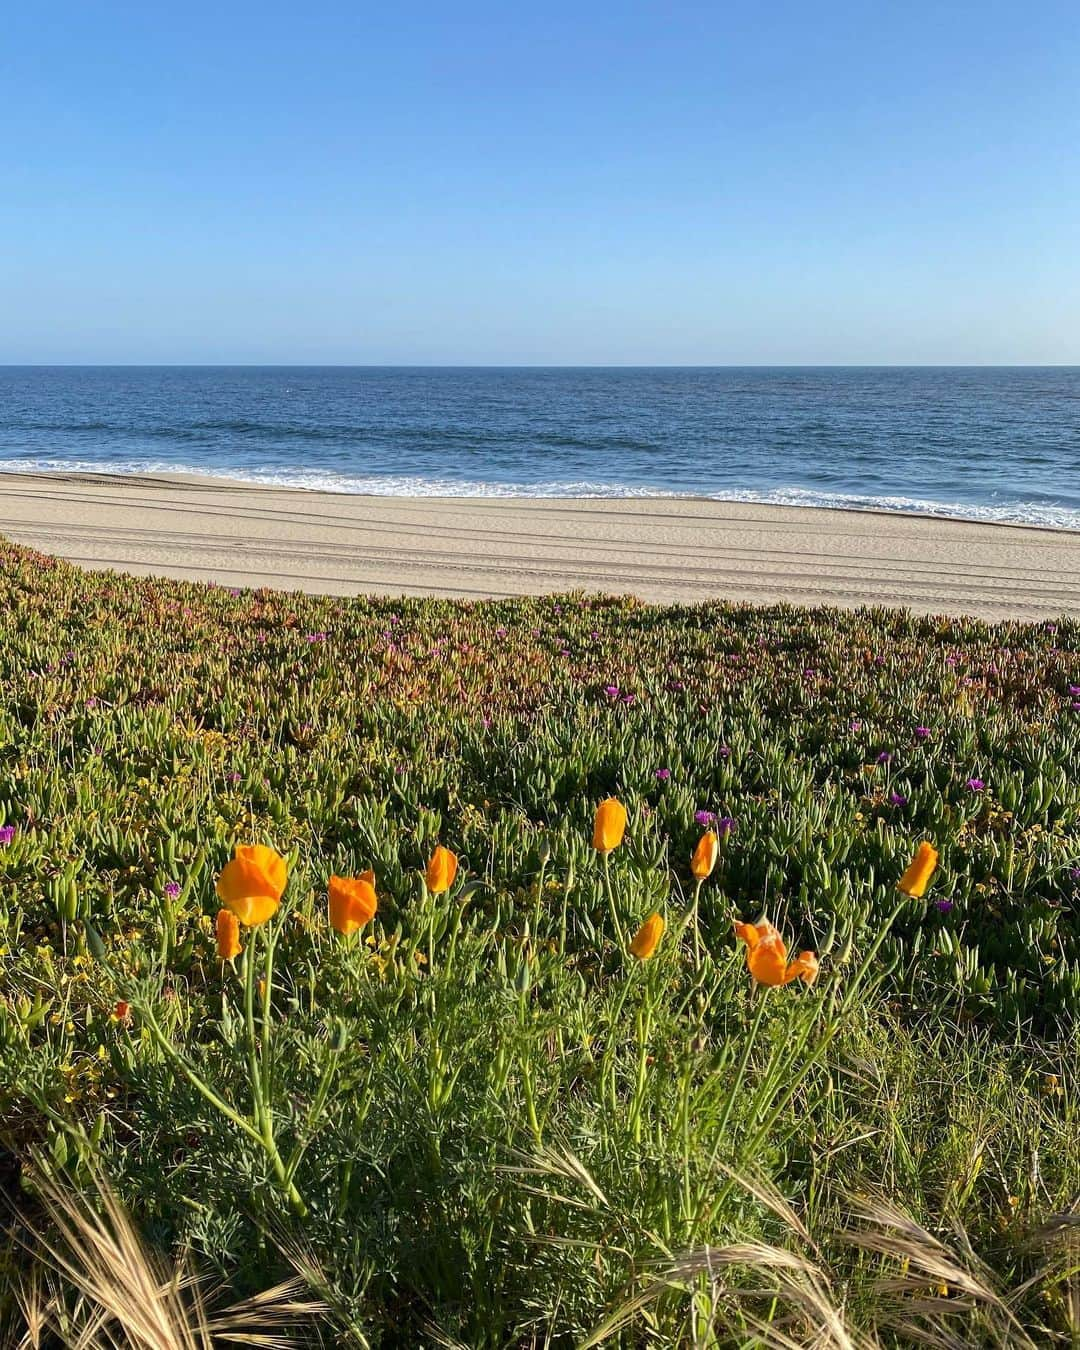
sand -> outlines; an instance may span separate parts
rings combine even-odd
[[[891,513],[747,504],[683,498],[571,499],[375,497],[258,486],[230,480],[165,474],[142,476],[0,473],[0,534],[84,566],[248,586],[260,585],[330,594],[426,594],[475,598],[574,590],[631,593],[651,602],[693,602],[717,597],[766,603],[905,606],[917,611],[1028,619],[1080,614],[1080,533]]]

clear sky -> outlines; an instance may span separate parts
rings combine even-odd
[[[0,362],[443,363],[447,364],[1080,363],[1080,4],[1075,0],[746,0],[697,4],[546,0],[543,4],[240,0],[116,3],[111,0],[12,0],[0,30]]]

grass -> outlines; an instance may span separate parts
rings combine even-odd
[[[11,545],[0,547],[0,825],[0,987],[0,1116],[16,1208],[0,1291],[11,1334],[93,1345],[160,1345],[70,1259],[72,1222],[128,1226],[171,1316],[198,1345],[232,1334],[175,1292],[195,1276],[223,1286],[219,1306],[272,1307],[265,1336],[334,1345],[432,1346],[1046,1344],[1080,1345],[1080,1133],[1075,1034],[1080,987],[1080,627],[914,618],[898,612],[702,606],[663,609],[578,596],[509,602],[343,601],[88,574]],[[238,843],[272,844],[290,863],[283,905],[231,965],[216,959],[214,883]],[[822,964],[818,981],[766,990],[753,982],[731,924],[764,913]],[[346,939],[327,923],[327,879],[375,870],[379,913]],[[591,846],[594,808],[614,794],[630,811],[626,840],[603,862]],[[895,885],[921,839],[935,842],[942,861],[925,899],[904,899]],[[422,876],[436,842],[462,859],[452,890],[432,896]],[[706,826],[722,835],[719,862],[696,896],[689,855]],[[650,960],[630,956],[629,938],[653,911],[667,926]]]

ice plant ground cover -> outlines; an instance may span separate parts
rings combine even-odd
[[[0,544],[0,1163],[14,1207],[0,1255],[0,1324],[18,1345],[37,1287],[60,1342],[93,1303],[123,1303],[75,1260],[49,1285],[25,1251],[28,1231],[51,1232],[63,1196],[109,1184],[104,1223],[131,1222],[162,1259],[185,1259],[242,1299],[295,1276],[320,1309],[289,1305],[277,1334],[328,1345],[825,1345],[1078,1343],[1080,1147],[1076,1026],[1080,997],[1080,625],[1029,625],[717,604],[663,609],[581,596],[482,603],[324,599],[95,574]],[[272,847],[285,862],[266,885],[218,883],[239,845]],[[924,842],[941,855],[920,899],[897,887]],[[120,1306],[108,1306],[113,1342],[142,1345]],[[778,988],[756,983],[753,963],[795,973]]]

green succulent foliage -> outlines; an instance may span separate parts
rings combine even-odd
[[[374,1343],[579,1344],[655,1263],[678,1251],[771,1232],[772,1219],[726,1170],[752,1167],[824,1214],[860,1168],[923,1214],[951,1209],[1020,1262],[1000,1229],[1002,1195],[1021,1198],[1006,1218],[1066,1199],[1080,1166],[1069,1048],[1080,1003],[1080,703],[1080,625],[995,624],[902,614],[713,604],[663,609],[584,595],[483,603],[321,598],[80,572],[50,558],[0,543],[0,825],[14,827],[0,851],[0,1118],[16,1148],[43,1147],[74,1176],[98,1160],[162,1243],[189,1243],[238,1287],[255,1287],[279,1266],[282,1227],[323,1263],[344,1321]],[[303,1219],[285,1207],[264,1156],[201,1097],[148,1030],[144,1008],[198,1076],[247,1112],[242,981],[216,958],[214,879],[238,842],[267,842],[292,859],[272,987],[272,1026],[258,1035],[283,1157],[299,1147]],[[819,986],[755,995],[730,924],[764,913],[823,963]],[[344,941],[326,923],[326,879],[374,868],[380,908],[370,929]],[[631,1343],[680,1344],[709,1312],[700,1289],[673,1289],[641,1315]],[[603,869],[590,846],[594,806],[613,793],[629,807],[628,838]],[[941,865],[925,900],[898,903],[896,883],[922,838],[940,849]],[[695,905],[689,856],[709,816],[722,821],[720,861]],[[429,897],[419,878],[436,841],[461,855],[460,881],[447,896]],[[668,921],[657,957],[641,965],[627,956],[624,938],[653,910]],[[971,1138],[982,1130],[998,1171],[960,1183]],[[961,1067],[901,1101],[893,1089],[951,1055]]]

